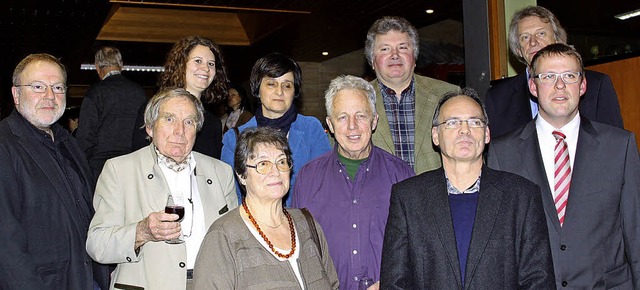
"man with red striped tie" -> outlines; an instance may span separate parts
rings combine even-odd
[[[488,152],[488,163],[490,167],[519,174],[531,180],[541,187],[552,252],[557,288],[566,289],[640,289],[640,160],[634,134],[630,132],[581,117],[578,111],[579,98],[585,93],[588,81],[584,76],[584,69],[581,58],[575,49],[565,44],[552,44],[539,51],[532,60],[532,74],[528,82],[531,94],[537,97],[540,109],[537,117],[523,127],[493,141]]]

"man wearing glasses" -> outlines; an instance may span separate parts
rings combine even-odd
[[[53,56],[46,54],[32,54],[23,59],[14,69],[12,92],[15,108],[11,115],[0,123],[0,206],[0,285],[0,289],[99,289],[97,284],[106,290],[108,286],[106,268],[93,263],[85,249],[88,228],[93,212],[91,204],[93,192],[93,181],[91,171],[82,151],[69,133],[55,122],[63,115],[66,103],[66,72],[62,63]],[[94,284],[94,279],[101,282]]]
[[[521,128],[494,141],[490,147],[488,158],[489,166],[521,175],[540,185],[553,256],[557,287],[569,287],[573,289],[638,289],[640,285],[640,162],[634,133],[586,119],[578,109],[579,100],[587,88],[581,57],[573,48],[563,44],[552,44],[539,51],[532,61],[532,77],[529,81],[530,92],[537,97],[540,107],[539,116]]]
[[[386,227],[382,254],[381,289],[555,289],[551,252],[539,187],[522,177],[509,173],[493,170],[483,165],[483,152],[490,139],[490,134],[487,117],[482,103],[473,89],[464,89],[448,93],[438,102],[432,122],[432,141],[440,149],[443,167],[397,183],[392,188],[389,215]]]
[[[554,14],[542,6],[527,6],[513,15],[509,28],[509,44],[511,51],[518,60],[527,66],[527,71],[512,77],[496,81],[487,92],[486,103],[487,112],[492,123],[491,133],[494,138],[525,125],[537,115],[539,108],[537,101],[530,93],[528,87],[528,79],[533,76],[530,67],[532,58],[539,50],[552,43],[567,43],[567,34]],[[606,75],[598,72],[585,70],[583,75],[589,82],[589,86],[579,104],[579,109],[582,115],[592,120],[618,127],[623,128],[623,124],[619,106],[617,96],[610,78]]]

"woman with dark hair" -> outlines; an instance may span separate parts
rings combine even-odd
[[[214,222],[207,232],[201,245],[194,270],[194,289],[339,289],[339,283],[323,231],[311,216],[298,209],[284,208],[282,200],[287,193],[290,185],[289,181],[292,167],[291,161],[292,155],[287,138],[283,131],[271,127],[264,126],[247,129],[240,135],[235,153],[235,165],[234,170],[238,179],[245,190],[242,206],[230,211],[224,216]]]
[[[160,92],[173,87],[183,88],[201,100],[205,104],[222,101],[227,98],[227,87],[228,79],[226,69],[220,48],[211,40],[203,37],[195,36],[189,36],[177,41],[169,52],[164,66],[165,71],[161,73],[158,83]],[[203,128],[197,135],[193,150],[212,157],[219,159],[222,145],[222,125],[219,119],[212,113],[205,111]],[[133,143],[134,150],[144,147],[149,144],[144,129],[134,130]],[[141,108],[136,128],[142,127],[143,122],[142,113],[145,108]]]
[[[238,127],[246,123],[254,116],[251,112],[251,107],[249,104],[249,99],[247,98],[245,90],[241,87],[230,83],[228,92],[229,96],[227,101],[227,105],[230,109],[228,116],[225,123],[224,132],[231,128]]]
[[[266,126],[278,129],[286,135],[292,152],[293,171],[290,184],[295,184],[296,173],[308,162],[332,149],[327,136],[320,122],[315,118],[298,114],[293,102],[301,93],[302,72],[299,66],[294,60],[279,53],[270,53],[257,61],[253,66],[250,78],[251,93],[255,97],[260,99],[261,105],[255,112],[255,117],[245,124],[237,128],[239,132],[252,127],[261,127]],[[235,130],[230,130],[223,135],[222,161],[233,166],[237,138]],[[286,207],[291,204],[291,194],[284,198]],[[240,189],[237,196],[241,200]]]

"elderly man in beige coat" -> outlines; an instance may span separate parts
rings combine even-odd
[[[157,94],[148,104],[145,113],[145,123],[146,129],[153,142],[149,146],[127,155],[108,160],[99,178],[93,202],[96,212],[90,226],[87,243],[87,250],[90,256],[98,262],[117,265],[112,277],[110,289],[193,289],[191,282],[193,265],[202,240],[209,226],[218,218],[237,205],[232,169],[223,162],[192,151],[196,133],[202,127],[203,109],[199,100],[183,89],[174,89]],[[170,193],[175,201],[184,200],[185,218],[178,223],[178,215],[163,212]],[[165,242],[180,237],[185,243],[173,244]]]

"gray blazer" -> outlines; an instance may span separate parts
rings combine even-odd
[[[87,243],[87,251],[92,258],[99,262],[109,264],[118,264],[113,276],[111,289],[120,289],[113,284],[122,285],[121,289],[135,289],[139,287],[146,289],[186,289],[186,244],[172,245],[161,242],[148,242],[142,246],[138,256],[134,251],[136,224],[153,212],[164,210],[169,190],[161,169],[157,163],[157,156],[152,144],[133,153],[108,160],[99,178],[93,202],[96,212],[90,225]],[[206,229],[217,219],[231,209],[238,207],[232,170],[227,164],[199,153],[193,152],[196,163],[195,176],[205,215],[205,223]]]
[[[563,285],[575,289],[640,289],[640,163],[634,135],[627,131],[582,118],[580,128],[564,225],[560,227],[549,184],[545,172],[536,131],[535,119],[523,127],[491,142],[488,154],[488,163],[490,167],[522,175],[540,186],[542,190],[542,196],[550,238],[557,284],[560,289]]]
[[[381,271],[381,289],[555,289],[551,254],[539,189],[536,185],[520,176],[483,167],[477,208],[467,260],[465,275],[465,284],[461,286],[462,282],[455,236],[451,215],[444,169],[427,172],[395,184],[392,189],[389,217],[386,227],[383,247]]]

